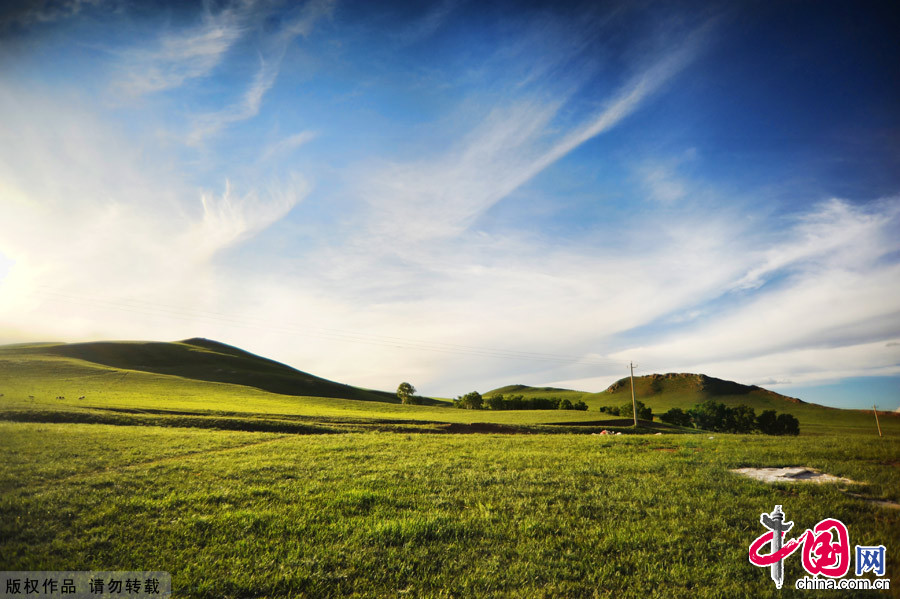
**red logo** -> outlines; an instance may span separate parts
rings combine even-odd
[[[779,505],[771,514],[762,514],[760,521],[769,530],[754,540],[749,549],[749,559],[752,564],[762,567],[771,566],[773,579],[779,589],[783,580],[783,560],[792,554],[802,546],[802,563],[805,570],[812,576],[821,575],[832,578],[838,578],[846,575],[850,566],[850,545],[847,527],[839,520],[832,518],[823,519],[812,529],[808,529],[796,539],[785,540],[784,535],[793,526],[793,522],[785,522]],[[762,554],[762,550],[766,545],[770,545],[770,553]]]

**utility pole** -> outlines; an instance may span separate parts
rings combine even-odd
[[[636,410],[636,404],[634,386],[634,381],[633,372],[635,365],[630,362],[631,378],[631,390],[633,406],[634,420],[634,426],[636,427],[638,426],[638,422]]]
[[[879,437],[882,437],[882,434],[878,420],[877,411],[877,407],[874,403],[873,405],[873,409],[875,416],[876,422],[877,428],[878,426]]]

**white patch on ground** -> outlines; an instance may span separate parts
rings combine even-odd
[[[786,468],[744,468],[732,470],[733,472],[768,483],[784,482],[791,483],[802,482],[860,484],[857,481],[820,472],[812,468],[800,467],[788,467]]]
[[[809,482],[816,483],[830,483],[863,484],[857,481],[820,472],[812,468],[798,467],[790,467],[786,468],[745,468],[730,470],[735,473],[768,483],[774,483],[778,482],[791,483]],[[843,491],[848,495],[888,509],[900,509],[900,504],[895,502],[875,499],[847,491]]]

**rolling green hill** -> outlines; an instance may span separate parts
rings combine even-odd
[[[527,397],[536,396],[565,396],[567,397],[574,393],[579,394],[585,393],[567,389],[552,387],[535,387],[519,384],[513,385],[509,385],[492,390],[484,394],[485,397],[500,395],[522,395]]]
[[[212,340],[193,339],[174,343],[143,342],[49,343],[18,344],[0,347],[0,419],[36,422],[85,422],[127,424],[162,424],[168,426],[195,426],[245,430],[302,431],[305,427],[325,423],[393,430],[401,423],[407,428],[479,423],[518,426],[560,422],[576,424],[589,418],[582,412],[477,412],[453,409],[448,402],[423,397],[423,405],[402,405],[392,393],[361,389],[323,379]]]
[[[767,410],[792,414],[800,420],[802,432],[822,432],[836,426],[867,434],[876,429],[872,411],[837,409],[810,403],[753,385],[746,385],[701,374],[685,373],[668,373],[639,376],[634,377],[635,398],[651,408],[656,417],[675,407],[686,410],[697,404],[710,400],[732,406],[743,404],[751,407],[758,413]],[[588,414],[595,413],[602,406],[618,407],[631,402],[631,377],[623,377],[601,392],[595,393],[549,387],[532,387],[524,385],[510,385],[487,392],[485,396],[501,394],[522,395],[526,397],[553,397],[568,398],[572,401],[583,400],[589,407]],[[900,413],[879,412],[882,427],[892,430],[900,429]]]
[[[635,398],[652,407],[656,413],[661,413],[673,407],[688,408],[698,403],[711,400],[729,405],[746,404],[757,410],[772,409],[791,412],[808,404],[799,399],[787,396],[756,386],[749,386],[708,376],[703,374],[683,373],[648,374],[634,378],[634,386]],[[592,400],[599,405],[621,405],[631,400],[631,382],[628,376],[615,382],[603,392],[586,396],[584,400],[590,404]]]
[[[240,385],[282,395],[337,398],[395,403],[399,401],[395,394],[362,389],[320,378],[272,360],[255,355],[235,347],[206,339],[195,338],[173,343],[123,341],[64,344],[43,344],[0,348],[0,357],[7,355],[31,356],[35,358],[56,356],[82,362],[85,371],[95,364],[123,371],[132,371],[180,377],[186,379]]]
[[[630,424],[627,418],[620,423],[599,411],[600,406],[620,406],[630,401],[630,379],[622,379],[600,394],[549,387],[507,386],[486,393],[585,400],[589,410],[526,410],[506,411],[453,409],[446,401],[426,399],[426,405],[401,405],[393,393],[363,389],[327,380],[228,345],[204,339],[191,339],[179,342],[120,342],[20,344],[0,347],[0,416],[4,420],[102,422],[128,420],[163,423],[169,426],[204,426],[250,430],[303,430],[309,426],[350,422],[367,426],[441,427],[463,425],[541,426],[624,426]],[[672,407],[688,408],[709,398],[729,405],[746,404],[758,411],[772,409],[793,414],[801,423],[801,434],[830,434],[837,429],[850,433],[871,434],[874,424],[871,412],[834,409],[807,403],[760,388],[693,374],[669,374],[635,377],[636,395],[658,416]],[[886,433],[900,433],[900,414],[884,413],[881,424]]]

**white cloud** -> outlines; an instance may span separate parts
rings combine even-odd
[[[188,144],[195,145],[201,143],[204,139],[217,133],[228,125],[255,117],[259,113],[264,97],[276,82],[284,58],[290,44],[299,36],[308,36],[317,21],[331,14],[334,2],[325,0],[310,0],[297,16],[285,24],[278,33],[269,36],[263,43],[267,47],[260,59],[260,65],[252,81],[239,101],[218,111],[202,114],[194,118],[192,129],[187,139]]]
[[[685,197],[687,190],[687,185],[676,173],[674,167],[664,164],[645,164],[638,168],[638,173],[641,178],[641,182],[648,193],[650,198],[662,204],[671,204]]]
[[[570,129],[555,134],[553,121],[565,103],[565,98],[548,101],[525,97],[507,98],[493,109],[475,128],[450,151],[432,160],[382,165],[362,186],[362,193],[375,212],[377,233],[392,236],[396,221],[406,222],[406,238],[424,240],[458,235],[468,227],[478,215],[582,144],[612,128],[639,108],[642,103],[691,62],[698,52],[702,38],[702,28],[688,36],[682,46],[671,50],[614,92],[604,107]]]
[[[165,33],[149,48],[129,50],[125,53],[120,75],[113,85],[115,91],[130,97],[135,97],[179,87],[187,81],[207,76],[219,66],[224,56],[247,30],[252,2],[244,5],[228,6],[215,13],[205,7],[200,24],[183,30]]]
[[[287,154],[308,143],[317,137],[318,133],[311,131],[304,131],[291,135],[267,146],[260,155],[259,162],[266,162],[276,157]]]
[[[654,364],[654,370],[702,370],[720,375],[729,372],[754,380],[771,377],[791,379],[792,383],[895,372],[898,355],[883,343],[900,335],[900,310],[895,299],[900,293],[900,265],[884,258],[900,250],[895,233],[900,225],[900,205],[895,197],[868,209],[833,199],[801,218],[793,228],[781,232],[777,241],[755,256],[736,287],[746,287],[746,281],[761,281],[764,276],[784,275],[785,279],[770,288],[762,288],[735,307],[693,327],[690,331],[672,334],[651,345],[631,347],[616,354],[620,358],[628,356]]]
[[[183,322],[157,318],[135,319],[133,308],[116,316],[103,308],[120,301],[153,300],[176,311],[220,301],[216,294],[223,286],[216,256],[246,241],[281,218],[308,193],[308,186],[301,177],[239,193],[226,180],[223,193],[202,192],[181,181],[180,173],[170,170],[168,160],[128,138],[67,97],[50,98],[20,90],[0,94],[0,112],[8,116],[2,132],[23,140],[21,146],[0,148],[0,252],[13,262],[0,283],[0,314],[4,315],[1,328],[29,330],[32,335],[75,338],[122,336],[154,337],[178,330]],[[45,302],[73,296],[88,299],[56,309]],[[48,289],[57,295],[40,295]]]
[[[191,131],[187,138],[187,144],[192,145],[198,145],[206,138],[217,133],[225,127],[231,124],[252,118],[258,114],[264,97],[274,84],[279,73],[281,57],[269,61],[261,58],[261,64],[253,80],[239,101],[218,111],[204,114],[194,117]]]
[[[833,198],[817,211],[801,216],[793,229],[790,241],[776,245],[765,252],[760,264],[735,283],[735,288],[757,288],[765,282],[766,276],[790,267],[803,267],[826,261],[833,267],[856,266],[884,254],[884,248],[895,246],[892,240],[894,233],[890,225],[895,225],[900,211],[900,205],[894,199],[883,203],[882,210],[868,212],[857,210],[847,203]]]

